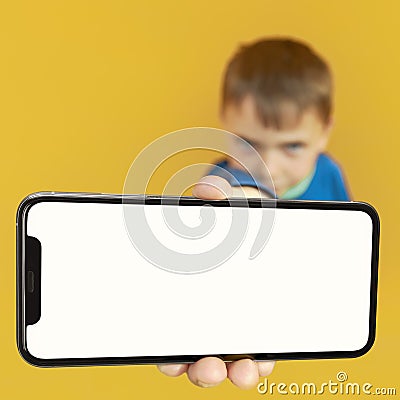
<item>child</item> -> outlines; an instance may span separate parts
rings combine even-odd
[[[243,142],[232,136],[232,156],[222,160],[192,189],[195,196],[208,199],[216,199],[244,194],[235,186],[242,185],[247,197],[260,196],[257,187],[269,194],[275,189],[276,196],[283,199],[324,200],[348,201],[349,196],[343,175],[339,167],[325,151],[332,126],[332,78],[328,65],[306,45],[297,41],[286,39],[266,39],[242,47],[234,56],[227,66],[223,83],[220,117],[224,129],[237,135],[253,146],[268,167],[274,187],[269,187],[263,182],[255,181],[242,166],[253,165],[254,152],[248,152],[248,146],[243,146]],[[255,386],[260,377],[270,374],[274,366],[274,361],[254,362],[249,359],[242,359],[225,365],[223,361],[215,357],[206,357],[192,364],[159,365],[159,370],[170,376],[178,376],[186,372],[190,381],[199,386],[206,387],[218,385],[227,377],[240,388],[247,389]],[[229,176],[225,171],[231,174],[236,179],[223,180]],[[258,170],[250,173],[257,177]]]
[[[237,135],[253,146],[267,165],[278,197],[283,199],[328,200],[346,201],[350,200],[344,177],[338,165],[325,151],[332,126],[332,77],[328,65],[305,44],[293,40],[276,38],[258,41],[241,48],[230,61],[225,72],[223,83],[220,116],[224,129]],[[256,182],[249,178],[242,165],[250,164],[253,154],[236,140],[232,145],[234,156],[220,161],[207,175],[227,176],[221,168],[232,174],[238,181],[230,180],[232,186],[240,184],[245,186],[262,187],[262,182]]]

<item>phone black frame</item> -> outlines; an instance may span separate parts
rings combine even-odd
[[[173,363],[192,363],[202,358],[210,356],[216,357],[228,362],[244,358],[249,358],[257,361],[350,358],[360,357],[370,350],[375,340],[376,328],[377,294],[380,227],[379,215],[373,206],[365,202],[357,202],[294,200],[288,200],[257,198],[232,198],[221,200],[206,200],[185,196],[180,197],[155,195],[128,195],[97,193],[63,192],[36,192],[29,195],[22,200],[18,207],[16,218],[16,275],[17,279],[16,296],[17,325],[16,329],[18,350],[23,359],[33,366],[42,367],[54,367],[110,365],[135,365]],[[218,207],[228,207],[287,208],[352,210],[363,211],[369,215],[373,223],[372,236],[370,304],[369,329],[369,336],[367,342],[363,348],[353,351],[298,352],[284,353],[223,354],[191,355],[161,356],[77,358],[42,359],[38,358],[29,353],[26,344],[25,302],[26,288],[28,284],[25,272],[26,265],[25,256],[27,218],[29,210],[33,205],[40,202],[66,202],[103,203],[120,204],[124,203],[139,204],[157,204],[190,206],[207,204]]]

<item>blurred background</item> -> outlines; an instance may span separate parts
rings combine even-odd
[[[191,126],[220,127],[218,112],[221,77],[227,60],[240,44],[268,35],[286,35],[306,41],[331,64],[336,82],[335,109],[335,125],[328,150],[344,169],[354,199],[371,203],[378,210],[381,220],[381,252],[379,278],[377,335],[375,345],[368,354],[358,359],[337,360],[279,361],[269,382],[326,382],[345,370],[351,382],[369,382],[375,387],[400,387],[396,367],[400,354],[400,325],[398,314],[400,304],[397,241],[399,236],[400,214],[397,203],[400,193],[398,182],[400,134],[399,106],[400,78],[399,26],[400,1],[385,1],[338,0],[331,2],[317,0],[179,1],[39,1],[3,1],[0,8],[0,172],[1,176],[0,239],[0,399],[87,399],[178,398],[209,399],[229,395],[231,399],[259,397],[257,390],[241,391],[227,381],[217,388],[201,389],[190,384],[186,376],[171,378],[161,375],[154,366],[141,366],[41,369],[31,367],[18,356],[15,341],[15,216],[18,204],[29,193],[42,190],[122,193],[125,177],[132,162],[144,146],[166,133]]]

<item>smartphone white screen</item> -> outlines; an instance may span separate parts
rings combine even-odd
[[[344,351],[361,350],[368,341],[370,326],[372,220],[366,212],[354,210],[276,209],[273,229],[262,251],[253,259],[249,259],[250,249],[261,226],[261,213],[273,212],[266,208],[247,208],[249,223],[243,242],[229,258],[212,270],[194,274],[172,273],[154,265],[139,253],[128,236],[121,204],[57,202],[38,202],[28,211],[27,234],[40,240],[42,249],[41,268],[41,318],[36,324],[26,326],[26,348],[33,356],[43,359],[70,358],[157,356]],[[146,205],[146,213],[157,239],[176,250],[187,254],[206,251],[225,238],[232,210],[228,207],[215,207],[215,223],[211,232],[196,243],[192,240],[176,236],[163,225],[162,208],[178,206]],[[200,206],[185,206],[178,209],[187,224],[197,224]],[[131,204],[136,208],[144,206]]]

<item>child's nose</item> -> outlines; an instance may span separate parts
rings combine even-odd
[[[265,163],[274,182],[276,178],[278,178],[280,171],[281,165],[280,167],[281,162],[280,157],[278,152],[271,149],[272,150],[267,150],[263,152],[262,157]]]

